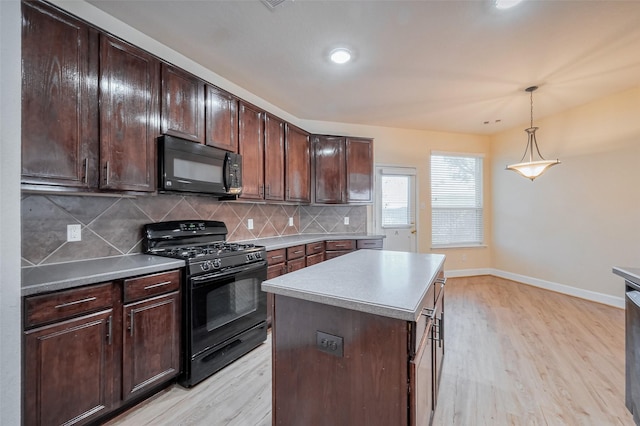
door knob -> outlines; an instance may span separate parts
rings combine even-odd
[[[411,233],[411,234],[415,234],[418,232],[416,230],[412,230]]]

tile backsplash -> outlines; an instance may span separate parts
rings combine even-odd
[[[146,196],[138,198],[87,196],[24,194],[21,201],[22,217],[22,266],[29,266],[106,257],[138,253],[142,251],[142,226],[147,223],[160,221],[202,219],[223,221],[228,229],[227,240],[232,241],[310,233],[366,233],[366,206],[307,206],[264,204],[240,202],[219,202],[207,197],[171,195]],[[82,228],[82,240],[78,242],[66,242],[67,224],[80,224]],[[249,230],[246,223],[249,218],[253,219],[254,229]],[[344,217],[349,217],[349,225],[344,225]],[[293,218],[293,226],[289,226],[289,218]]]

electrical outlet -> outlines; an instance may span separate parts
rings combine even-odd
[[[323,352],[339,357],[343,357],[344,350],[343,345],[343,337],[333,335],[319,331],[316,331],[316,341],[317,349]]]
[[[294,226],[294,222],[293,217],[289,217],[288,222],[288,226]]]
[[[344,225],[349,225],[349,217],[344,217]]]
[[[247,228],[250,230],[252,230],[254,226],[253,221],[253,219],[248,219],[247,222]]]
[[[70,224],[68,225],[67,226],[67,242],[74,242],[81,241],[81,225],[79,224]]]

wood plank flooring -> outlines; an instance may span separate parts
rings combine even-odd
[[[434,425],[551,425],[633,425],[632,419],[624,405],[624,310],[618,309],[494,277],[480,277],[449,279],[446,289],[445,309],[446,315],[446,352]],[[271,350],[268,342],[189,391],[176,385],[171,387],[107,423],[111,426],[118,425],[208,425],[266,426],[271,424]]]

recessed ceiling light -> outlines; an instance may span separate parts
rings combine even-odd
[[[495,0],[495,7],[498,9],[508,9],[513,7],[517,5],[523,1],[524,0]]]
[[[331,61],[338,64],[343,64],[347,62],[351,59],[351,52],[348,50],[344,48],[338,48],[331,51],[330,56]]]

